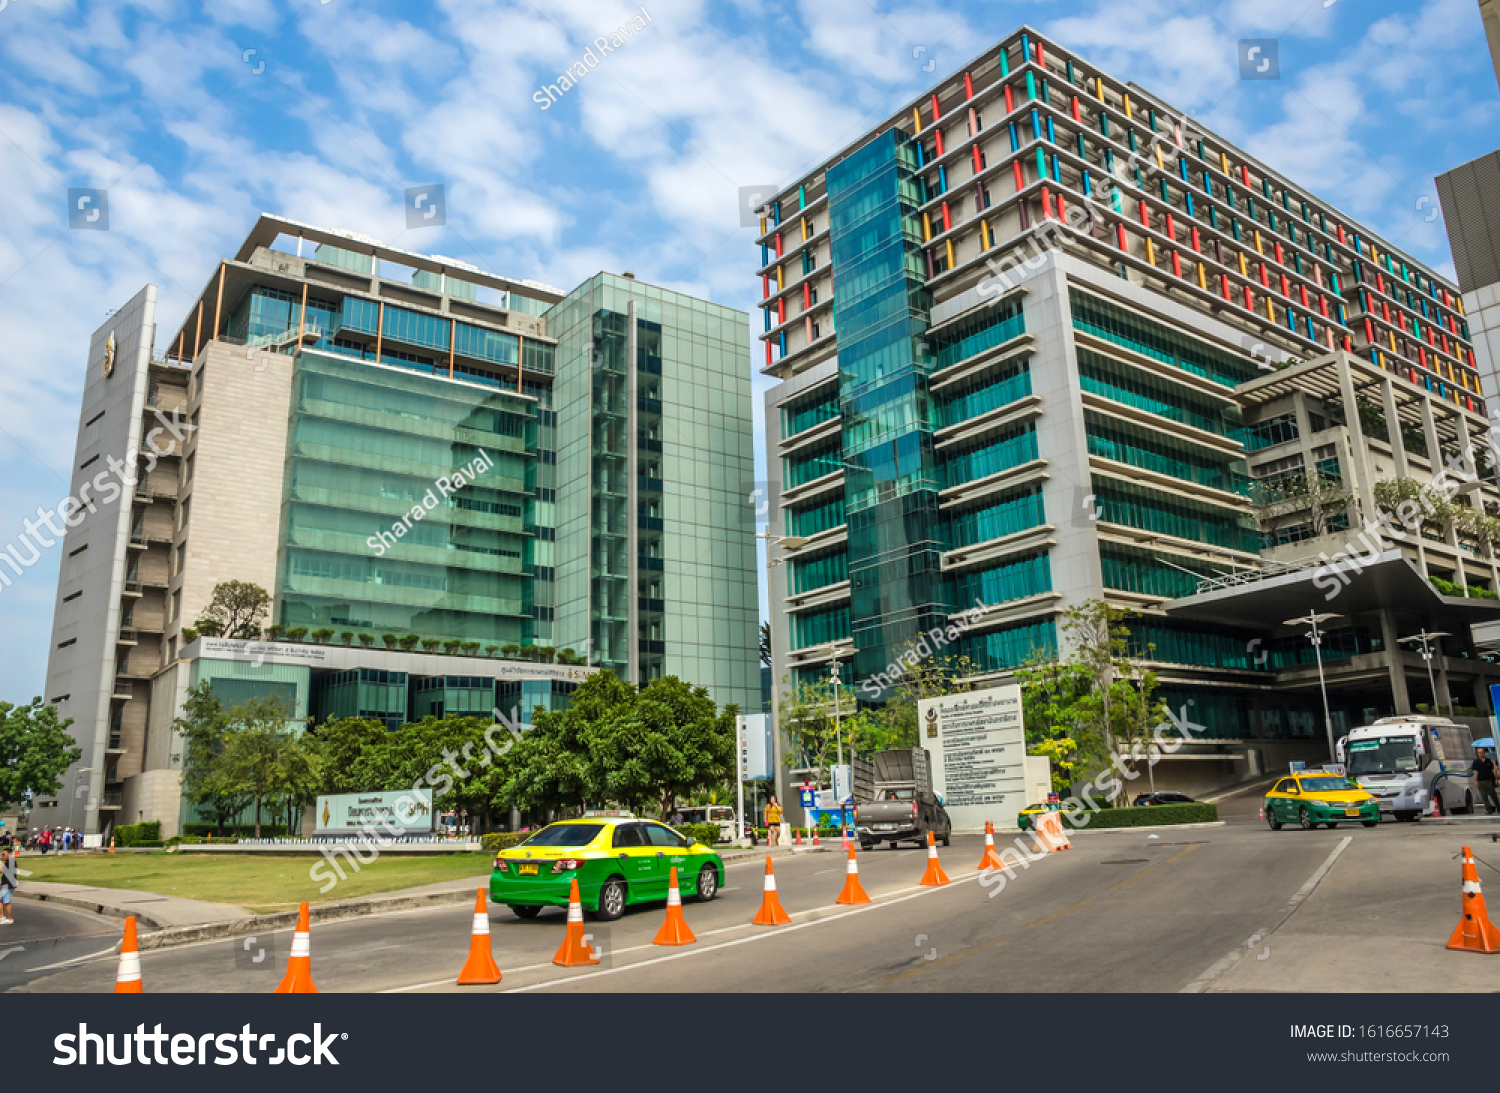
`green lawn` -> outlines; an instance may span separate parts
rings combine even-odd
[[[239,905],[261,914],[293,909],[302,901],[325,902],[468,877],[474,879],[475,887],[487,886],[492,856],[486,853],[459,853],[425,856],[385,855],[354,873],[345,857],[337,858],[347,875],[325,894],[318,891],[332,874],[330,865],[319,869],[317,879],[309,878],[309,869],[326,860],[320,855],[159,853],[106,855],[92,854],[60,857],[25,855],[20,864],[36,880],[149,891],[166,895]]]

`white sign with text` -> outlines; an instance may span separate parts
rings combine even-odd
[[[1019,811],[1026,806],[1027,784],[1025,766],[1026,749],[1019,684],[921,700],[918,704],[919,744],[934,754],[933,789],[942,799],[956,832],[982,832],[987,819],[998,828],[1014,828]]]

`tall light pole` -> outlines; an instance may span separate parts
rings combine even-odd
[[[831,652],[832,661],[830,669],[830,676],[833,688],[835,712],[835,721],[838,768],[843,766],[840,699],[840,676],[839,651],[836,649]],[[847,836],[848,830],[846,810],[842,799],[840,797],[841,835]],[[834,788],[837,789],[837,779],[833,778]]]
[[[807,544],[808,538],[803,536],[784,536],[771,533],[768,527],[765,532],[755,532],[757,538],[766,542],[768,588],[768,608],[770,604],[770,571],[786,560],[773,557],[770,550],[773,545],[779,545],[785,550],[794,551]],[[768,624],[767,635],[768,651],[770,655],[772,676],[772,719],[776,721],[774,644],[770,640],[770,628]],[[737,776],[737,794],[740,837],[744,838],[745,820],[743,801],[743,781]],[[775,738],[777,734],[773,733],[772,760],[772,778],[774,790],[777,771]],[[735,762],[738,769],[740,760],[738,755]]]
[[[1439,700],[1436,688],[1432,661],[1436,650],[1435,639],[1452,636],[1449,632],[1427,632],[1424,627],[1417,634],[1398,638],[1399,643],[1420,642],[1418,651],[1425,660],[1434,712],[1439,712]]]
[[[1343,616],[1336,613],[1310,613],[1308,616],[1285,620],[1283,625],[1293,626],[1302,625],[1311,626],[1307,635],[1314,649],[1325,720],[1325,728],[1331,761],[1337,764],[1337,755],[1326,688],[1326,683],[1321,658],[1321,643],[1323,632],[1320,628],[1320,623]]]

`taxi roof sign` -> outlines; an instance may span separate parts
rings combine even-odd
[[[583,815],[583,819],[602,818],[635,818],[635,814],[629,810],[586,810]]]

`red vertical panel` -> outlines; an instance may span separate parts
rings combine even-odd
[[[1347,244],[1343,224],[1336,224],[1338,238],[1341,245],[1347,246]]]
[[[1243,185],[1248,189],[1249,189],[1251,185],[1248,169],[1245,165],[1241,165],[1240,171]]]
[[[1051,201],[1051,195],[1049,187],[1044,185],[1041,190],[1041,199],[1044,218],[1052,218]]]
[[[1149,209],[1145,199],[1138,200],[1138,209],[1140,221],[1143,226],[1149,228],[1151,227]]]
[[[1331,317],[1326,298],[1321,293],[1318,298],[1319,307],[1321,315],[1326,319]]]
[[[1249,285],[1243,286],[1243,293],[1244,305],[1247,310],[1254,310],[1253,296]]]
[[[1014,110],[1013,93],[1010,85],[1006,84],[1003,88],[1005,107],[1007,115]]]
[[[1283,248],[1280,242],[1276,241],[1274,245],[1275,258],[1278,265],[1285,265],[1285,258]]]
[[[933,120],[935,122],[940,118],[940,106],[938,97],[934,92],[930,98]]]
[[[1025,188],[1024,172],[1023,167],[1019,159],[1013,161],[1014,176],[1016,192],[1019,192]]]
[[[772,353],[772,343],[768,340],[764,342],[765,348],[765,362],[767,367],[771,366],[773,362]]]
[[[1373,325],[1367,316],[1363,321],[1366,339],[1368,343],[1375,344]]]
[[[1228,276],[1221,273],[1220,277],[1221,289],[1221,293],[1224,299],[1228,302],[1232,302]]]
[[[1190,229],[1191,246],[1195,253],[1202,253],[1199,231],[1197,227],[1195,226]]]
[[[935,131],[936,155],[941,158],[945,153],[943,130],[939,129]]]
[[[775,237],[775,253],[778,259],[783,256],[783,244],[781,235],[777,234]]]
[[[1081,111],[1079,99],[1076,95],[1071,98],[1071,112],[1075,122],[1082,122]]]
[[[810,282],[804,282],[803,287],[803,300],[804,310],[810,309],[812,305],[811,296],[811,289]]]
[[[1286,299],[1291,299],[1290,286],[1287,276],[1283,272],[1280,276],[1281,293]]]
[[[941,218],[944,232],[950,231],[952,227],[951,220],[951,213],[949,203],[944,201],[941,206]]]
[[[1311,306],[1307,289],[1305,284],[1300,284],[1299,288],[1302,307],[1310,309]]]
[[[1128,247],[1126,234],[1123,223],[1116,223],[1117,241],[1117,245],[1120,251],[1128,251]]]
[[[1067,221],[1067,213],[1065,196],[1061,191],[1057,195],[1057,218],[1065,224]]]
[[[1165,233],[1169,238],[1175,242],[1176,238],[1175,233],[1175,227],[1172,214],[1169,210],[1165,215]]]
[[[1383,294],[1386,292],[1383,276],[1377,268],[1376,273],[1376,282],[1378,291]]]
[[[1270,288],[1269,278],[1266,266],[1264,262],[1257,263],[1259,273],[1259,277],[1263,287]]]
[[[977,143],[972,148],[973,172],[977,175],[981,173],[983,169],[980,149]]]
[[[973,107],[968,107],[968,135],[971,137],[977,136],[979,129],[978,121],[976,112]]]
[[[763,288],[763,300],[769,298],[771,294],[770,287],[770,280],[768,276],[762,276]]]
[[[786,323],[786,304],[785,297],[777,299],[778,325]]]
[[[974,96],[974,88],[971,74],[965,71],[964,80],[966,99],[972,99]]]
[[[1182,276],[1182,270],[1178,251],[1174,250],[1171,253],[1171,264],[1174,275],[1181,279]]]
[[[1045,56],[1042,42],[1038,41],[1035,46],[1036,61],[1039,66],[1045,67]]]
[[[1381,307],[1384,320],[1388,325],[1392,322],[1388,305],[1386,301],[1382,300],[1381,303]]]

